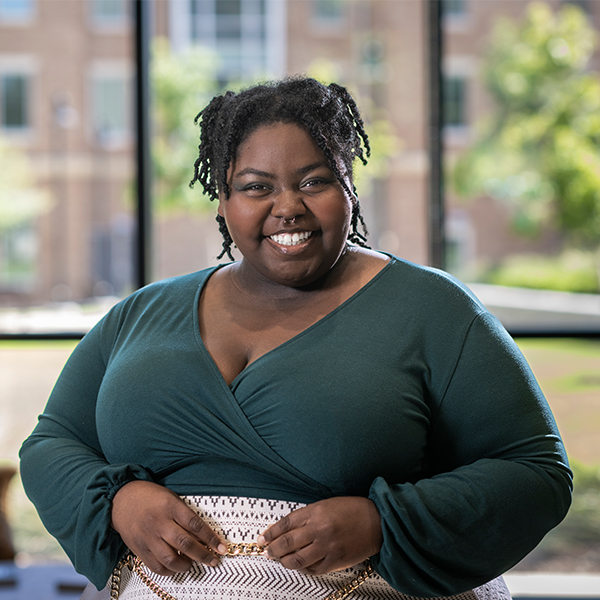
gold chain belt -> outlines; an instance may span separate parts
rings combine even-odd
[[[110,594],[111,600],[118,600],[120,591],[121,575],[122,570],[125,566],[137,574],[146,586],[163,600],[177,600],[152,579],[143,569],[144,563],[136,556],[131,553],[123,558],[114,569],[111,578],[111,589]],[[353,580],[337,591],[327,596],[324,600],[341,600],[345,598],[371,576],[374,571],[371,561],[367,560],[365,569],[358,574]],[[227,552],[224,556],[234,557],[243,556],[266,556],[266,547],[253,543],[228,543]]]

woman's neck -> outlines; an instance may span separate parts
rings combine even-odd
[[[297,301],[301,302],[335,288],[344,280],[344,276],[354,261],[354,253],[346,246],[336,262],[326,273],[310,283],[300,286],[284,285],[270,279],[258,271],[247,261],[243,259],[231,265],[228,269],[230,283],[243,295],[261,302],[283,302],[287,303]]]

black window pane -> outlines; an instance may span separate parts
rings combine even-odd
[[[447,15],[462,15],[466,13],[466,4],[465,0],[442,0],[441,6],[442,14]]]
[[[443,116],[445,125],[455,126],[466,125],[466,120],[465,100],[466,94],[466,80],[456,77],[449,77],[444,79],[443,92],[443,99],[444,105]]]
[[[21,75],[4,75],[2,82],[2,125],[9,128],[16,127],[25,127],[28,125],[27,104],[27,81],[25,77]]]

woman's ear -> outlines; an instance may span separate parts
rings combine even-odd
[[[218,210],[217,211],[219,216],[224,217],[222,206],[222,202],[221,198],[219,198]]]

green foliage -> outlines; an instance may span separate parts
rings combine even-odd
[[[370,195],[373,180],[386,177],[389,169],[389,160],[402,149],[403,142],[397,135],[387,112],[366,99],[361,97],[358,90],[340,80],[340,70],[334,62],[324,58],[320,58],[311,63],[308,69],[309,76],[327,85],[333,82],[341,83],[347,87],[355,99],[365,123],[365,129],[368,135],[372,153],[365,166],[357,159],[354,165],[354,183],[357,189],[359,197]]]
[[[592,254],[575,251],[567,251],[559,256],[527,255],[518,255],[510,256],[488,274],[484,279],[489,283],[497,285],[585,293],[596,293],[599,287],[598,276]]]
[[[154,136],[152,149],[154,176],[154,195],[156,206],[161,211],[192,210],[205,210],[210,207],[210,201],[203,195],[199,185],[190,190],[189,183],[193,176],[193,166],[196,159],[200,132],[194,125],[194,118],[217,92],[215,76],[216,58],[206,50],[196,47],[177,55],[172,52],[166,39],[159,38],[154,42],[152,59],[151,78],[153,89],[153,114]]]
[[[49,209],[51,205],[49,194],[35,185],[35,171],[24,151],[9,145],[8,143],[0,139],[0,163],[3,167],[0,171],[0,233],[26,224]]]
[[[585,69],[596,45],[596,35],[582,10],[574,5],[565,5],[555,14],[545,3],[530,4],[525,21],[519,25],[507,20],[498,22],[484,66],[485,83],[496,104],[495,111],[479,125],[477,141],[457,162],[453,174],[454,189],[461,195],[471,197],[484,194],[508,203],[514,211],[516,229],[525,234],[535,233],[541,226],[551,223],[566,233],[575,243],[595,248],[600,238],[600,78]]]

